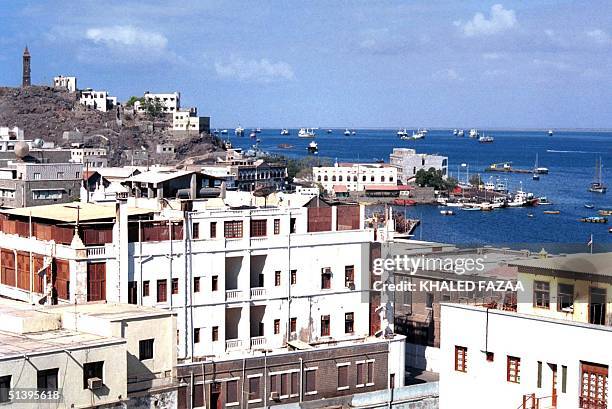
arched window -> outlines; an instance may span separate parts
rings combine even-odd
[[[383,176],[385,175],[381,176],[381,182],[385,182],[385,176]]]
[[[393,182],[394,178],[393,176],[390,176],[389,179],[390,182]]]
[[[353,181],[356,182],[358,181],[358,179],[356,175],[353,177]]]
[[[362,177],[362,181],[365,182],[366,180],[366,175],[363,175]]]
[[[318,175],[317,181],[320,182],[321,182],[321,175]]]
[[[371,177],[371,182],[374,182],[375,181],[375,177],[373,174]]]
[[[339,181],[343,181],[343,176],[341,175],[339,175],[338,179]]]
[[[336,177],[334,174],[332,177],[332,181],[336,182],[334,181],[336,181]]]
[[[328,177],[326,174],[324,177],[324,181],[327,182],[328,181]]]

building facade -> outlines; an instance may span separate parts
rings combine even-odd
[[[404,148],[394,148],[392,153],[390,155],[390,164],[398,168],[398,176],[403,183],[407,183],[416,177],[416,173],[420,170],[428,170],[432,168],[441,172],[443,177],[447,179],[448,173],[448,158],[444,156],[427,154],[417,154],[414,149]]]
[[[15,144],[19,141],[24,141],[24,131],[16,126],[11,128],[7,127],[0,127],[0,152],[9,152],[14,151]]]
[[[163,113],[172,113],[176,112],[180,110],[180,92],[168,93],[152,93],[148,91],[145,92],[143,97],[145,101],[155,101],[160,103]],[[140,101],[135,101],[134,106],[135,110],[140,113],[145,113],[145,108]]]
[[[197,113],[197,108],[192,108],[188,110],[176,110],[172,112],[173,114],[172,130],[175,135],[178,133],[183,132],[187,134],[191,132],[195,135],[205,132],[207,134],[210,130],[210,117],[200,117]]]
[[[383,164],[343,164],[335,163],[334,166],[322,167],[324,166],[313,167],[312,177],[314,182],[322,185],[324,190],[330,194],[334,192],[334,186],[344,186],[348,192],[361,192],[372,186],[385,187],[393,187],[398,185],[398,171],[395,167]]]
[[[93,109],[100,110],[98,111],[106,112],[112,109],[117,106],[117,98],[108,95],[107,91],[98,91],[88,88],[88,89],[80,91],[79,103]]]
[[[53,87],[58,88],[64,89],[71,93],[77,91],[77,78],[74,76],[64,76],[60,75],[53,78]]]
[[[106,167],[108,163],[107,152],[107,148],[95,148],[79,147],[75,147],[70,150],[71,157],[70,161],[73,163],[78,163],[83,165],[83,167],[93,167],[95,168]]]

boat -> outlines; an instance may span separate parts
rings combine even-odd
[[[534,217],[534,214],[532,213],[528,213],[527,217],[532,218]]]
[[[351,134],[352,135],[356,135],[356,131],[352,131]]]
[[[308,146],[307,149],[308,153],[311,154],[318,154],[318,145],[315,141],[311,141]]]
[[[280,131],[280,135],[286,136],[291,134],[290,133],[288,129],[285,128]]]
[[[489,135],[484,135],[484,134],[478,138],[478,141],[481,143],[490,143],[494,142],[494,137]]]
[[[257,134],[255,130],[252,130],[249,135],[250,138],[255,139],[257,138]]]
[[[328,129],[327,132],[327,134],[331,134],[333,132],[332,129]]]
[[[477,206],[469,205],[467,205],[460,208],[465,211],[481,211],[482,209],[481,207]]]
[[[407,199],[395,198],[392,203],[393,205],[402,206],[411,206],[416,205],[416,201],[412,199]]]
[[[224,135],[228,134],[228,130],[226,129],[222,129],[220,133],[223,135]]]
[[[588,209],[592,209],[595,207],[593,206],[595,205],[586,203],[585,202],[584,207]]]
[[[479,135],[479,133],[477,129],[470,129],[469,133],[469,137],[472,138],[477,138]]]
[[[406,137],[409,135],[405,127],[404,129],[397,130],[397,136],[401,138]]]
[[[595,176],[594,181],[590,184],[589,191],[595,193],[606,193],[607,187],[604,185],[602,172],[603,168],[601,157],[596,161],[595,170]]]
[[[548,134],[549,136],[553,136],[553,130],[548,130]]]
[[[351,134],[351,133],[349,129],[345,129],[344,134],[346,136],[352,135]]]
[[[538,204],[538,199],[533,197],[533,193],[528,193],[522,190],[522,181],[521,186],[513,196],[513,200],[508,202],[508,207],[515,207],[530,206]]]
[[[416,139],[414,140],[426,138],[425,137],[427,133],[427,130],[422,129],[418,129],[417,131],[412,133],[411,139]]]
[[[599,210],[598,213],[601,216],[612,216],[612,210],[602,209],[603,210]]]
[[[244,135],[244,127],[243,129],[240,125],[236,128],[235,129],[235,135],[239,137],[243,137]]]
[[[455,137],[458,133],[458,130],[456,129],[453,130],[453,134]]]
[[[462,137],[464,136],[464,130],[459,130],[457,134],[457,136]]]
[[[579,220],[579,221],[587,223],[599,223],[604,224],[608,222],[608,220],[606,217],[596,216],[592,216],[588,217],[584,217],[580,219]]]
[[[558,210],[552,210],[548,211],[544,211],[543,214],[552,215],[556,215],[560,214],[560,211]]]
[[[539,173],[537,173],[538,163],[538,155],[536,152],[536,157],[534,165],[533,176],[532,174],[532,179],[537,181],[538,179],[539,181],[540,177]]]
[[[285,149],[289,149],[293,148],[293,145],[284,143],[282,144],[277,145],[278,148]]]
[[[542,196],[537,198],[537,203],[539,206],[546,205],[552,205],[552,202],[548,201],[547,197],[546,196]]]
[[[298,137],[303,138],[312,138],[316,136],[314,129],[315,128],[301,128],[298,133]]]
[[[260,128],[256,128],[255,131],[257,133],[261,133],[262,131],[262,129]]]
[[[455,215],[454,211],[450,210],[441,210],[440,213],[442,215],[448,216],[453,215]]]
[[[609,233],[612,233],[612,228],[611,226],[608,230]]]

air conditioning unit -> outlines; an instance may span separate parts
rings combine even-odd
[[[102,388],[103,384],[101,379],[97,377],[87,378],[88,388],[88,389],[92,390],[96,390]]]
[[[270,399],[275,401],[279,401],[280,400],[280,396],[278,392],[276,391],[270,393]]]

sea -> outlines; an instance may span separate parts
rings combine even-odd
[[[430,205],[395,207],[394,211],[403,213],[406,217],[419,219],[421,223],[414,232],[414,239],[447,243],[468,247],[485,245],[552,252],[591,252],[612,251],[611,215],[607,224],[582,223],[578,219],[588,216],[596,216],[599,209],[612,209],[612,131],[591,131],[571,130],[555,131],[551,137],[546,130],[485,130],[486,134],[494,137],[494,143],[481,143],[469,137],[467,128],[464,137],[455,136],[450,129],[431,129],[423,140],[402,140],[397,137],[397,129],[355,129],[355,135],[344,136],[344,129],[333,129],[329,135],[325,129],[318,129],[316,139],[319,151],[318,157],[340,162],[389,162],[389,155],[395,147],[413,148],[419,153],[439,154],[449,157],[449,175],[465,181],[468,175],[479,173],[484,181],[505,181],[511,192],[520,188],[537,196],[546,196],[552,205],[523,208],[498,209],[491,212],[472,212],[455,209],[456,216],[444,216],[440,214],[441,207]],[[259,148],[266,152],[294,158],[306,157],[310,139],[297,138],[298,129],[290,129],[290,136],[280,136],[280,129],[264,129],[257,135]],[[531,174],[496,174],[484,172],[491,163],[511,163],[513,168],[533,169],[538,154],[538,166],[549,168],[549,174],[541,175],[540,181],[534,181]],[[609,188],[606,194],[591,193],[586,190],[595,177],[595,165],[598,158],[602,160],[604,181]],[[229,139],[235,147],[250,149],[255,141],[248,137],[248,128],[245,137],[235,137],[230,129]],[[559,210],[559,215],[543,214],[547,210]],[[279,148],[280,144],[290,144],[291,148]],[[377,207],[370,207],[368,212],[379,211]],[[586,208],[585,203],[594,205],[593,209]]]

